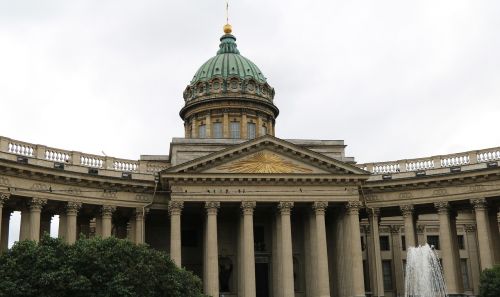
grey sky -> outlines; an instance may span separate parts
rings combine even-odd
[[[347,153],[361,162],[401,159],[499,146],[498,123],[500,106],[500,2],[475,0],[409,1],[394,0],[370,1],[281,1],[241,0],[231,2],[231,20],[240,52],[258,65],[276,91],[275,103],[280,109],[276,131],[279,138],[344,139],[348,146]],[[0,0],[0,135],[59,148],[136,159],[142,154],[167,154],[171,137],[183,136],[183,126],[178,114],[183,103],[182,92],[199,66],[216,53],[224,19],[224,0],[174,1],[18,1]]]

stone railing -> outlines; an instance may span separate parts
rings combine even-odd
[[[83,153],[75,151],[69,151],[20,141],[0,136],[0,153],[7,153],[39,160],[48,161],[65,164],[99,169],[146,174],[150,175],[169,167],[167,162],[143,160],[131,160]]]
[[[355,165],[376,175],[400,173],[405,172],[414,172],[421,171],[444,168],[449,168],[499,161],[500,159],[500,147],[493,148],[446,155],[431,156],[426,158],[408,159],[394,161],[371,163],[359,164]]]

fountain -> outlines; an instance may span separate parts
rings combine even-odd
[[[446,287],[443,276],[441,267],[438,256],[434,249],[427,244],[423,245],[425,246],[411,247],[407,250],[405,291],[405,297],[447,297],[446,291]]]

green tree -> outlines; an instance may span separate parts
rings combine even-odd
[[[481,273],[479,291],[479,297],[496,297],[500,296],[500,264],[490,269],[486,269]]]
[[[46,234],[38,244],[31,241],[18,242],[7,252],[0,256],[0,296],[19,297],[43,296],[50,297],[68,296],[75,297],[134,297],[145,296],[158,297],[162,296],[177,297],[201,297],[201,281],[191,273],[183,269],[177,268],[166,253],[153,250],[144,245],[137,246],[127,241],[114,238],[102,239],[80,239],[73,245],[68,245],[58,239],[53,239]]]

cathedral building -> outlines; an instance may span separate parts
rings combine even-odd
[[[20,239],[39,240],[41,233],[49,231],[53,216],[59,216],[58,236],[72,244],[79,235],[124,238],[139,244],[146,243],[156,249],[166,251],[177,265],[192,271],[202,279],[206,295],[230,297],[319,297],[404,296],[406,250],[410,247],[430,243],[440,256],[448,292],[453,296],[477,295],[480,271],[500,263],[500,147],[444,155],[357,165],[354,158],[345,155],[345,143],[339,140],[281,139],[276,137],[275,126],[280,111],[274,102],[275,91],[257,65],[240,54],[231,27],[226,24],[217,53],[198,69],[183,93],[185,105],[179,112],[184,123],[185,137],[172,139],[169,155],[142,155],[138,161],[66,150],[0,137],[0,249],[7,250],[11,215],[15,210],[21,212]]]

